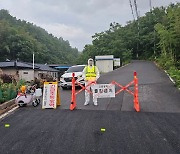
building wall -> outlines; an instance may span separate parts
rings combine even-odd
[[[50,72],[51,76],[54,78],[58,78],[58,72]]]
[[[39,79],[41,79],[41,74],[48,74],[48,72],[47,71],[43,71],[35,70],[35,77]]]
[[[35,80],[34,79],[34,70],[29,69],[19,70],[17,70],[12,68],[10,69],[2,69],[3,73],[9,75],[18,76],[18,79],[21,79],[19,80],[23,79],[27,81]]]
[[[58,72],[54,72],[42,71],[35,71],[35,77],[39,79],[41,78],[40,74],[46,74],[50,75],[54,78],[58,78]]]
[[[34,80],[34,70],[19,70],[19,79],[22,79],[28,81]]]
[[[15,76],[13,75],[17,75],[17,70],[12,68],[10,69],[5,68],[1,68],[3,73],[4,74],[11,75]]]
[[[34,76],[37,78],[39,78],[38,73],[39,75],[38,71],[34,71]]]
[[[113,60],[96,60],[96,65],[101,73],[106,73],[112,71],[113,71]]]
[[[5,74],[10,75],[17,76],[18,79],[23,79],[27,81],[35,80],[34,79],[35,76],[37,78],[40,79],[40,75],[41,73],[45,74],[49,74],[50,75],[54,78],[58,78],[58,72],[53,72],[43,71],[35,70],[35,71],[32,69],[17,70],[14,68],[0,68],[0,74],[2,69],[2,73]]]

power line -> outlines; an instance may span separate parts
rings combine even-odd
[[[139,17],[140,12],[139,14],[138,12],[137,1],[135,0],[134,1],[133,5],[134,3],[134,9],[133,8],[132,2],[133,1],[129,0],[129,5],[130,3],[131,11],[133,16],[134,22],[137,17],[137,29],[138,33],[137,37],[138,35],[137,46],[136,56],[138,59],[139,54],[138,56],[139,46],[140,32],[140,28]],[[135,16],[134,11],[132,11],[135,9],[136,17],[135,19]]]
[[[131,0],[129,0],[130,5],[132,14],[133,16],[134,22],[135,20],[135,18],[133,9]]]
[[[156,60],[156,32],[154,27],[153,36],[154,34],[153,40],[154,44],[153,42],[154,46],[153,48],[154,50],[154,55]],[[152,0],[149,0],[150,11],[152,14]],[[154,17],[153,16],[153,18],[154,18]]]
[[[139,49],[139,44],[140,34],[140,30],[139,17],[138,9],[136,0],[134,0],[135,12],[136,12],[137,22],[138,35],[137,48],[136,57],[138,58],[139,57],[138,53]]]
[[[152,11],[152,4],[151,0],[149,0],[150,11]]]
[[[138,8],[137,9],[137,4],[136,0],[134,0],[135,12],[136,12],[137,20],[139,19]]]

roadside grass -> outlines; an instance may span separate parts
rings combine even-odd
[[[170,57],[170,56],[165,55],[167,56],[162,56],[158,58],[155,60],[158,65],[163,69],[166,70],[166,71],[173,80],[175,81],[175,85],[180,89],[180,69],[179,71],[178,66],[175,66],[175,64],[171,58]]]
[[[179,89],[180,87],[180,70],[179,70],[174,67],[172,67],[168,70],[167,71],[168,73],[175,82],[176,85]]]

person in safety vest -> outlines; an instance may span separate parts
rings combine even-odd
[[[92,82],[96,82],[96,80],[100,77],[98,68],[95,66],[94,65],[94,61],[91,57],[88,61],[88,65],[84,68],[83,73],[84,79],[85,77],[85,86],[86,86]],[[85,102],[84,104],[85,106],[89,104],[90,99],[90,95],[88,91],[86,89],[85,92]],[[94,105],[96,106],[98,105],[97,102],[97,98],[93,98]],[[92,85],[91,83],[91,86],[88,86],[87,89],[90,90],[90,88]]]

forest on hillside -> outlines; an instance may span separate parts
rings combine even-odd
[[[173,65],[174,66],[179,69],[180,67],[180,3],[175,4],[171,4],[167,7],[160,7],[154,8],[149,12],[147,12],[144,16],[140,17],[136,20],[130,21],[124,26],[122,26],[118,23],[115,22],[110,24],[110,28],[108,30],[95,34],[92,38],[92,44],[86,45],[82,53],[79,58],[79,62],[85,63],[89,57],[93,58],[97,55],[106,55],[111,54],[115,56],[121,58],[124,64],[132,59],[146,59],[157,60],[167,69]]]
[[[95,33],[92,37],[92,44],[85,45],[82,53],[79,53],[77,49],[70,46],[69,42],[64,40],[61,38],[54,37],[52,34],[48,34],[45,30],[31,23],[22,20],[18,20],[10,15],[7,10],[0,10],[0,61],[3,61],[7,59],[14,60],[20,60],[30,62],[32,61],[32,53],[35,52],[36,62],[41,63],[57,63],[80,64],[86,64],[89,57],[93,58],[97,55],[107,55],[112,54],[115,58],[120,58],[124,65],[134,59],[152,60],[155,61],[173,77],[180,86],[180,3],[175,4],[171,4],[166,7],[157,7],[152,9],[143,16],[128,22],[125,26],[123,26],[115,22],[111,23],[109,29],[99,33]]]
[[[73,57],[78,57],[79,53],[77,48],[72,48],[70,45],[69,41],[65,40],[61,37],[59,38],[55,37],[51,34],[48,34],[48,32],[41,28],[31,23],[18,19],[15,17],[11,16],[7,10],[0,10],[0,61],[5,61],[6,59],[13,60],[17,60],[21,61],[32,62],[32,57],[33,51],[35,54],[35,59],[36,63],[68,63],[72,64],[76,63],[76,59]]]

